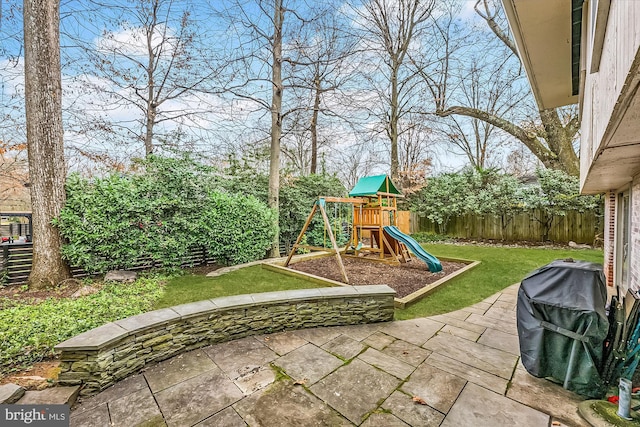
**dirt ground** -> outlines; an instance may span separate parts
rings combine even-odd
[[[426,264],[415,258],[410,262],[396,266],[363,259],[343,258],[343,262],[351,285],[368,285],[385,284],[396,290],[398,299],[406,296],[466,266],[466,264],[446,261],[442,261],[443,271],[436,273],[430,273]],[[335,256],[329,256],[291,264],[290,268],[333,280],[342,281],[340,272]]]
[[[69,279],[53,288],[40,290],[29,290],[26,285],[18,285],[0,286],[0,309],[6,308],[14,303],[36,304],[48,298],[60,299],[69,298],[84,285],[81,280]]]
[[[60,364],[59,360],[52,359],[54,360],[46,360],[42,362],[35,363],[30,369],[8,375],[4,377],[0,377],[0,385],[11,383],[21,386],[28,390],[41,390],[53,386],[60,372],[59,364]]]

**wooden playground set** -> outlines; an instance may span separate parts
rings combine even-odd
[[[443,270],[440,261],[428,253],[412,238],[397,228],[397,199],[404,197],[387,175],[378,175],[361,178],[350,192],[348,197],[318,197],[304,225],[285,262],[285,268],[289,265],[293,256],[299,249],[325,251],[335,255],[344,283],[350,283],[341,257],[351,257],[378,261],[396,265],[408,262],[412,260],[409,250],[418,258],[425,262],[432,273]],[[350,204],[352,216],[351,235],[345,248],[339,247],[326,210],[327,203]],[[303,238],[316,213],[320,213],[324,227],[330,239],[331,248],[302,244]],[[368,239],[363,238],[365,234],[370,235]]]

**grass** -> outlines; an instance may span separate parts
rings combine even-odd
[[[18,369],[29,367],[32,363],[51,357],[53,353],[53,346],[75,335],[111,321],[154,309],[223,296],[242,294],[319,287],[315,283],[281,274],[255,266],[241,269],[218,277],[189,275],[175,276],[168,279],[164,276],[141,277],[135,284],[106,284],[95,294],[75,299],[50,299],[34,305],[9,301],[5,303],[0,302],[0,377]],[[602,262],[602,250],[584,250],[524,248],[507,248],[480,246],[460,246],[444,244],[424,244],[425,249],[436,256],[480,260],[481,264],[405,310],[396,310],[396,319],[404,319],[428,316],[460,309],[475,303],[514,283],[521,281],[527,273],[555,259],[571,257],[596,262]]]
[[[164,294],[155,304],[154,309],[162,308],[202,300],[224,296],[285,290],[304,289],[319,287],[320,286],[305,280],[288,276],[264,269],[260,265],[240,269],[217,277],[200,276],[189,274],[172,278],[167,283]]]
[[[534,248],[516,248],[481,246],[463,246],[444,244],[424,244],[425,249],[436,256],[468,259],[481,261],[480,265],[440,288],[435,292],[406,309],[396,311],[396,319],[403,319],[428,316],[453,311],[474,304],[514,283],[521,281],[528,273],[556,259],[569,257],[595,262],[602,262],[603,255],[601,250],[585,250]],[[164,294],[156,303],[154,308],[162,308],[185,303],[223,296],[294,289],[315,288],[318,284],[263,269],[259,265],[241,269],[216,277],[185,275],[171,278],[166,286]]]
[[[434,315],[453,311],[471,305],[480,301],[512,284],[519,282],[530,272],[556,259],[571,258],[603,263],[603,252],[599,250],[582,250],[538,248],[518,248],[475,246],[463,246],[443,244],[422,244],[426,250],[437,257],[446,257],[470,259],[481,261],[480,265],[460,276],[455,278],[432,294],[428,296],[406,309],[396,311],[396,319],[407,319]]]

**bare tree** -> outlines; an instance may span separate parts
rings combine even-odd
[[[55,285],[71,276],[70,269],[61,256],[62,239],[57,229],[52,224],[52,220],[58,216],[65,202],[65,187],[66,169],[63,150],[61,69],[60,65],[59,0],[24,0],[25,94],[29,171],[30,175],[33,221],[33,254],[32,269],[27,283],[31,288],[38,289]]]
[[[481,54],[468,54],[472,58],[462,60],[457,64],[461,80],[457,94],[457,100],[473,108],[489,112],[496,116],[506,117],[515,116],[514,112],[520,109],[530,95],[529,91],[517,82],[521,79],[519,71],[513,69],[513,61],[509,59],[510,53],[499,40],[495,39],[483,44],[479,40],[473,44],[481,49]],[[450,115],[445,123],[445,134],[455,152],[464,154],[473,168],[481,170],[489,166],[498,166],[503,162],[499,155],[508,140],[505,133],[492,124],[473,117]]]
[[[379,158],[382,153],[378,152],[377,148],[372,145],[370,141],[360,141],[341,149],[332,164],[331,171],[336,173],[347,189],[354,187],[359,178],[371,174],[379,163]]]
[[[2,184],[0,187],[0,205],[6,209],[7,205],[17,205],[24,206],[18,210],[29,210],[29,208],[24,209],[29,205],[28,189],[24,188],[28,185],[29,180],[28,175],[28,164],[26,156],[27,144],[10,144],[0,140],[0,181]]]
[[[283,30],[285,14],[285,10],[281,0],[274,0],[273,13],[273,34],[271,38],[272,47],[271,72],[272,93],[270,110],[271,114],[271,130],[269,174],[268,203],[269,207],[276,213],[276,227],[279,221],[279,201],[280,179],[280,140],[282,133],[282,104],[284,87],[282,77],[282,64]],[[275,236],[270,253],[272,257],[280,257],[279,244],[279,231]]]
[[[410,52],[426,32],[435,4],[434,0],[423,1],[419,0],[369,0],[360,8],[355,8],[365,41],[372,52],[382,57],[385,67],[374,71],[375,79],[379,78],[378,72],[384,74],[384,85],[379,92],[386,108],[384,115],[385,131],[390,143],[391,165],[391,176],[397,179],[399,171],[399,159],[398,144],[400,120],[416,106],[416,96],[418,81],[416,72],[410,67]]]
[[[228,79],[223,88],[226,95],[246,101],[253,105],[254,111],[245,111],[246,121],[256,120],[259,124],[266,111],[270,117],[268,135],[269,147],[269,181],[268,204],[274,213],[276,224],[279,220],[279,197],[281,158],[281,140],[283,136],[283,122],[290,115],[297,111],[299,107],[285,100],[285,92],[292,87],[296,64],[290,53],[295,45],[299,45],[304,26],[312,22],[319,13],[307,4],[302,6],[303,14],[298,11],[293,0],[285,4],[283,0],[234,0],[218,13],[228,24],[228,33],[237,36],[230,44],[230,51],[226,52],[228,65],[226,72]],[[279,256],[279,233],[276,233],[270,254],[273,258]]]
[[[308,124],[304,126],[310,138],[309,158],[309,173],[318,173],[318,156],[321,143],[320,129],[323,127],[319,122],[321,116],[331,119],[349,120],[344,110],[336,100],[343,96],[342,90],[355,78],[350,61],[356,52],[357,38],[345,30],[349,25],[341,21],[341,17],[336,11],[328,10],[322,12],[306,28],[307,33],[293,44],[288,62],[296,67],[296,72],[292,77],[291,89],[294,95],[299,101],[297,115],[303,117],[310,113]],[[304,120],[294,120],[291,128],[299,132]]]
[[[530,176],[531,177],[535,176],[536,170],[542,167],[539,160],[523,145],[519,143],[519,146],[512,150],[507,156],[505,168],[505,172],[519,178]]]
[[[215,93],[214,85],[218,71],[207,44],[212,40],[204,40],[205,22],[197,21],[191,4],[177,0],[138,0],[111,3],[106,11],[95,10],[100,0],[93,0],[84,9],[68,16],[65,22],[66,36],[83,49],[73,52],[88,57],[82,74],[76,78],[76,85],[102,97],[88,99],[75,108],[91,109],[88,120],[81,120],[88,113],[74,115],[79,119],[76,132],[82,134],[97,134],[102,139],[124,134],[124,140],[133,139],[142,142],[145,154],[149,155],[159,146],[171,146],[185,136],[182,129],[184,123],[197,128],[197,119],[201,119],[212,109],[206,94]],[[98,14],[99,18],[90,30],[100,35],[87,41],[86,26],[77,22],[88,14]],[[132,119],[115,121],[105,111],[131,111]],[[98,158],[103,154],[93,152],[88,148],[80,148],[84,152]],[[158,134],[158,125],[165,125],[164,133]]]
[[[399,124],[399,171],[397,184],[401,186],[404,193],[407,194],[414,193],[424,186],[427,176],[431,169],[433,148],[434,143],[433,138],[433,129],[428,127],[423,117],[418,114],[413,114],[405,117]]]
[[[579,175],[579,162],[574,145],[575,139],[579,129],[579,117],[575,108],[558,108],[539,111],[535,118],[518,122],[500,112],[473,105],[447,105],[448,92],[443,92],[436,100],[436,114],[442,117],[448,117],[453,115],[466,116],[488,123],[510,134],[526,146],[542,163],[547,168],[562,170],[572,175]],[[502,29],[504,20],[497,5],[493,0],[477,0],[475,4],[475,11],[482,17],[498,39],[509,49],[510,53],[515,59],[519,60],[516,47],[506,31]]]

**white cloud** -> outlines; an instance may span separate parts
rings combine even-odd
[[[129,28],[122,28],[116,31],[105,31],[103,35],[95,39],[94,43],[97,50],[103,53],[114,53],[135,57],[143,57],[148,55],[148,47],[147,34],[149,29],[142,27],[131,27]],[[157,25],[151,35],[151,48],[156,51],[161,44],[167,58],[171,55],[175,46],[174,30],[170,27],[162,25]]]

